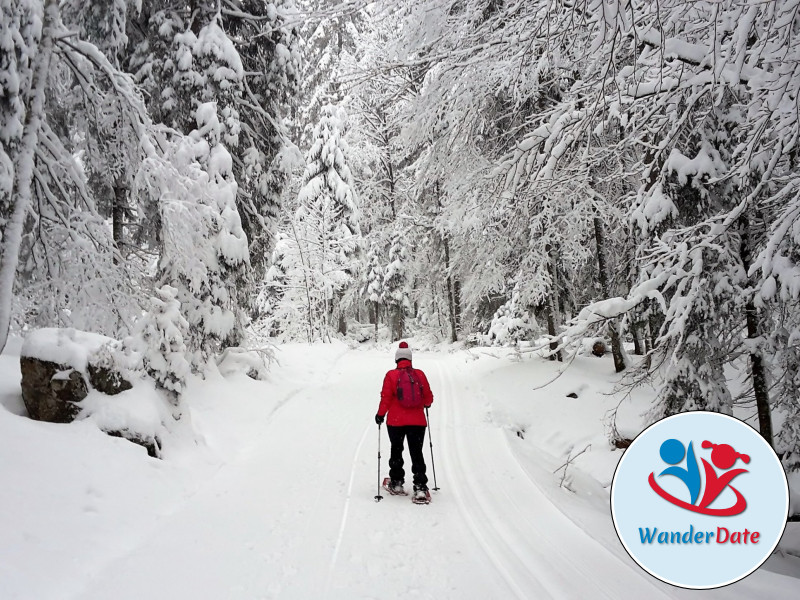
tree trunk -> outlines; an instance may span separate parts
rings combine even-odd
[[[450,335],[451,343],[455,343],[458,339],[458,317],[460,300],[455,297],[461,292],[454,290],[454,283],[451,270],[449,240],[447,234],[443,232],[442,237],[442,241],[444,249],[445,261],[446,291],[449,316]],[[442,210],[441,194],[438,179],[435,183],[435,192],[437,205],[440,215]]]
[[[380,308],[380,304],[376,302],[374,305],[374,315],[375,337],[375,341],[378,342],[379,332],[379,322]]]
[[[392,341],[397,341],[401,339],[403,335],[404,325],[404,311],[402,305],[398,306],[393,306],[391,310],[391,319]]]
[[[557,334],[557,329],[559,322],[558,314],[559,310],[558,297],[558,286],[556,260],[556,254],[551,245],[549,244],[545,247],[548,254],[548,267],[551,277],[551,289],[547,295],[546,308],[548,327],[548,334],[554,338]],[[559,343],[555,340],[550,343],[551,353],[550,360],[564,361],[561,352],[557,350]]]
[[[456,315],[457,309],[457,302],[455,296],[454,287],[450,269],[450,256],[448,239],[445,237],[443,238],[445,257],[446,289],[447,293],[447,298],[449,310],[449,320],[450,326],[451,342],[454,343],[458,340],[457,331],[457,319]]]
[[[25,218],[32,198],[32,182],[34,171],[35,150],[37,146],[44,107],[45,88],[53,49],[53,28],[58,19],[58,0],[45,0],[42,35],[32,77],[30,99],[22,134],[19,153],[14,162],[15,172],[11,193],[11,217],[3,233],[2,255],[0,255],[0,353],[5,348],[10,327],[13,290],[18,263]]]
[[[297,244],[304,276],[304,284],[306,300],[307,315],[308,321],[307,325],[308,329],[308,339],[309,343],[313,342],[314,334],[314,314],[309,280],[308,275],[310,265],[307,266],[302,247],[302,242],[298,236],[294,221],[291,220],[292,233]]]
[[[390,143],[386,139],[385,146],[386,150],[385,150],[387,165],[388,185],[389,199],[393,221],[397,220],[396,219],[395,192],[395,176],[393,167],[390,147]]]
[[[751,367],[753,379],[753,385],[759,421],[759,431],[766,441],[773,446],[773,436],[769,395],[766,372],[762,356],[758,350],[750,354]],[[760,337],[760,332],[758,311],[751,299],[746,305],[746,315],[748,339],[756,339]]]
[[[648,311],[647,322],[649,330],[649,337],[647,338],[649,346],[648,352],[653,351],[657,348],[657,343],[660,333],[661,327],[664,321],[664,316],[656,312],[658,310],[659,306],[654,300],[650,299],[647,301],[648,307]],[[648,356],[648,369],[650,366],[650,359]]]
[[[114,193],[114,201],[112,209],[112,235],[116,251],[113,260],[116,266],[123,257],[124,233],[124,217],[126,212],[127,202],[127,187],[123,185],[117,185],[113,187]]]
[[[548,328],[548,334],[553,337],[555,337],[557,333],[556,326],[556,318],[552,298],[552,293],[547,294],[546,308],[545,306]],[[555,361],[555,360],[562,361],[562,357],[560,351],[557,351],[558,345],[558,341],[551,341],[550,346],[551,354],[548,359]]]
[[[454,282],[454,308],[457,331],[461,331],[462,325],[461,293],[461,285],[460,280],[456,279],[455,278]]]
[[[594,224],[597,257],[599,278],[604,299],[608,299],[611,297],[609,281],[607,270],[607,260],[605,248],[605,236],[603,224],[599,217],[595,216],[593,220]],[[616,372],[618,373],[622,371],[626,368],[620,336],[618,330],[618,320],[614,319],[608,323],[609,334],[611,341],[613,359]]]
[[[633,316],[631,323],[631,333],[633,338],[634,348],[634,353],[638,356],[644,355],[643,341],[641,337],[641,323],[635,320],[637,311],[634,311]]]
[[[766,441],[773,447],[773,437],[770,401],[765,367],[758,341],[761,336],[760,316],[751,294],[745,306],[745,310],[748,339],[755,341],[751,346],[750,360],[753,383],[753,387],[759,421],[759,431]],[[740,220],[740,256],[745,273],[748,273],[752,263],[751,250],[751,225],[747,215],[743,214]]]

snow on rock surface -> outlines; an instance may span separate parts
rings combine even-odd
[[[111,338],[101,335],[74,329],[42,328],[30,332],[25,336],[20,355],[71,367],[85,374],[87,368],[89,357],[105,345],[115,341]]]
[[[379,478],[387,474],[388,437],[380,429],[383,463],[376,473],[378,431],[373,420],[383,375],[392,365],[393,348],[353,350],[341,343],[282,346],[267,381],[255,381],[243,375],[189,380],[186,397],[192,421],[170,438],[164,461],[151,459],[137,446],[103,435],[85,422],[57,425],[31,421],[14,412],[18,362],[0,356],[0,479],[0,575],[4,600],[188,599],[321,598],[669,598],[782,599],[796,596],[800,567],[790,553],[775,557],[747,579],[717,591],[693,592],[662,584],[639,569],[622,549],[611,525],[606,487],[620,452],[609,448],[602,422],[605,412],[619,401],[607,395],[613,376],[612,360],[578,356],[573,368],[547,388],[533,389],[556,376],[558,364],[496,348],[459,351],[420,348],[412,343],[415,367],[425,370],[434,392],[430,430],[438,487],[429,506],[415,506],[404,496],[374,502]],[[643,393],[621,409],[621,426],[637,428]],[[592,447],[573,461],[562,486],[560,464],[590,443]]]

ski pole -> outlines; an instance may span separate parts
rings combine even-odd
[[[430,423],[430,419],[428,409],[428,407],[425,408],[426,416],[428,423],[429,435],[429,439],[431,458],[432,472],[433,470],[434,485],[433,490],[438,491],[439,489],[436,482],[436,478],[435,465],[433,451],[432,437]]]
[[[381,485],[380,474],[380,467],[381,455],[380,451],[381,431],[381,424],[378,424],[378,484],[377,489],[378,493],[374,498],[376,502],[380,502],[384,497],[380,494]]]

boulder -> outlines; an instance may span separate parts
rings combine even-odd
[[[79,330],[50,328],[31,331],[26,337],[21,353],[22,391],[23,399],[30,417],[37,420],[59,423],[68,423],[80,416],[95,423],[101,431],[115,437],[120,437],[144,447],[150,456],[159,458],[161,454],[161,442],[157,427],[152,423],[163,424],[169,415],[162,398],[155,392],[153,398],[144,399],[138,394],[109,398],[134,387],[118,372],[121,367],[116,357],[116,342],[111,338]]]
[[[88,395],[88,388],[85,378],[81,373],[70,366],[23,355],[20,359],[22,379],[21,383],[23,400],[30,417],[37,420],[59,423],[67,423],[73,421],[81,408],[76,405]]]
[[[608,350],[607,346],[604,340],[598,339],[593,342],[592,348],[592,355],[599,357],[603,357]]]
[[[118,431],[116,430],[112,431],[104,430],[104,432],[110,436],[122,438],[145,448],[149,456],[153,458],[161,458],[160,445],[158,438],[146,438],[134,432],[128,430]]]
[[[121,376],[121,374],[110,367],[89,362],[87,368],[90,383],[92,388],[107,395],[112,396],[133,388],[132,384]]]
[[[22,348],[20,360],[22,379],[21,383],[23,399],[30,418],[38,420],[60,423],[67,423],[74,420],[81,408],[78,404],[88,395],[90,387],[109,395],[117,394],[133,386],[111,367],[107,352],[103,352],[113,340],[104,336],[71,329],[46,328],[32,331],[27,335]]]
[[[628,448],[631,444],[633,440],[629,438],[619,437],[613,438],[612,445],[617,449],[624,449]]]

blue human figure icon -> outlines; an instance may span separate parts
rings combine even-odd
[[[701,483],[700,472],[691,441],[686,451],[683,443],[676,439],[668,439],[661,444],[660,451],[660,457],[668,464],[673,465],[662,471],[659,476],[668,475],[676,476],[684,482],[688,489],[691,499],[690,503],[694,505],[700,493]],[[677,466],[684,458],[684,454],[686,457],[686,468]]]

